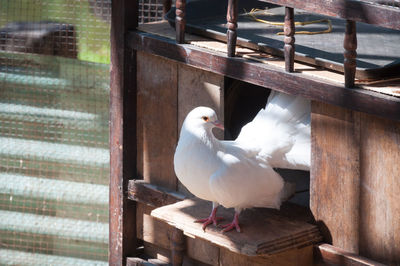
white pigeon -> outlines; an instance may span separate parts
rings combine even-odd
[[[223,226],[224,232],[235,229],[240,232],[238,216],[243,209],[254,207],[280,208],[281,203],[293,193],[293,187],[284,181],[274,168],[310,170],[310,101],[303,98],[272,91],[270,95],[265,109],[261,110],[251,122],[244,126],[236,140],[232,141],[221,141],[215,138],[212,132],[213,127],[223,128],[222,124],[218,121],[216,113],[209,107],[197,107],[188,114],[183,123],[178,144],[174,156],[174,167],[177,177],[188,190],[199,198],[213,202],[213,208],[209,217],[195,222],[203,222],[203,230],[212,222],[215,226],[221,218],[216,216],[217,208],[220,204],[227,208],[235,208],[235,214],[232,223]]]

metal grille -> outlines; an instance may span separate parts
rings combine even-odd
[[[161,0],[139,0],[139,23],[144,23],[161,20],[163,19],[163,1]]]
[[[110,0],[3,0],[0,5],[0,215],[0,265],[107,265],[108,255],[108,199],[109,165],[108,134],[109,60]]]

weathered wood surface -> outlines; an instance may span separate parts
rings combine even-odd
[[[400,123],[365,114],[361,114],[360,139],[360,174],[361,178],[360,191],[360,204],[359,208],[360,218],[360,223],[359,230],[360,234],[359,247],[360,254],[369,258],[391,265],[400,265],[400,168]]]
[[[239,254],[214,244],[208,240],[186,234],[186,251],[184,257],[184,263],[196,263],[193,265],[200,265],[204,264],[211,265],[234,265],[235,262],[238,265],[310,265],[313,258],[311,245],[305,247],[297,248],[276,254],[265,256],[248,256]],[[170,245],[170,235],[174,227],[149,215],[154,208],[144,204],[138,203],[137,215],[138,219],[137,229],[138,231],[138,238],[144,241],[144,253],[150,256],[165,261],[170,262]],[[306,220],[302,211],[297,210],[284,205],[284,215],[288,214],[291,219],[295,220],[299,217],[303,217],[301,220]]]
[[[133,30],[137,27],[138,7],[136,1],[123,0],[123,1],[112,1],[111,28],[111,66],[110,77],[111,81],[110,102],[110,189],[109,214],[110,218],[109,229],[109,261],[110,265],[126,265],[126,256],[133,255],[136,249],[135,202],[128,200],[126,194],[128,183],[128,179],[136,175],[136,97],[136,52],[131,50],[126,44],[125,38],[127,30]]]
[[[285,9],[284,30],[285,37],[284,38],[284,48],[285,66],[285,70],[288,72],[293,72],[294,70],[295,45],[295,36],[294,38],[295,31],[294,10],[293,8],[287,7]]]
[[[356,72],[356,61],[357,51],[356,53],[357,46],[356,25],[356,21],[347,20],[346,23],[344,42],[343,47],[344,45],[344,71],[345,83],[345,87],[350,88],[354,87],[355,76]]]
[[[145,180],[153,184],[163,186],[175,190],[177,187],[177,181],[174,173],[173,164],[173,156],[177,140],[177,88],[178,68],[177,63],[169,60],[144,53],[138,51],[137,70],[138,85],[137,104],[137,141],[138,145],[137,154],[138,174]]]
[[[398,162],[400,158],[400,123],[370,115],[321,103],[313,102],[312,107],[312,164],[310,188],[311,192],[310,206],[316,220],[320,225],[326,242],[350,252],[384,263],[396,265],[400,263],[400,237],[397,233],[400,229],[400,222],[398,218],[400,214],[399,198],[400,190],[400,168]]]
[[[224,77],[214,73],[200,70],[196,68],[179,63],[178,68],[178,132],[180,132],[183,122],[188,113],[194,108],[200,106],[207,106],[215,110],[219,120],[222,122],[224,121]],[[216,129],[215,132],[217,137],[223,137],[223,131]]]
[[[312,102],[311,126],[312,128],[312,141],[310,181],[310,207],[317,222],[321,221],[321,229],[329,228],[329,231],[322,230],[324,237],[324,241],[351,252],[358,253],[358,237],[359,214],[357,210],[359,205],[359,192],[360,188],[359,169],[359,114],[355,112],[338,107],[317,102]]]
[[[385,265],[358,255],[346,251],[337,247],[327,244],[321,244],[315,246],[314,251],[314,259],[315,257],[314,265],[343,265],[364,266],[381,266]]]
[[[276,90],[292,94],[296,94],[314,100],[341,106],[396,120],[400,120],[400,99],[395,97],[389,96],[374,92],[356,88],[350,89],[344,87],[343,84],[331,82],[324,79],[298,73],[289,73],[282,69],[241,58],[236,57],[230,58],[222,54],[190,45],[178,45],[169,39],[147,33],[131,32],[128,36],[128,44],[132,48],[168,58],[205,70]]]
[[[172,190],[165,189],[164,187],[157,186],[146,182],[142,180],[130,180],[128,188],[128,198],[132,200],[144,203],[154,207],[160,207],[166,205],[175,203],[181,200],[185,199],[185,196],[176,192]]]
[[[267,209],[251,210],[242,213],[240,217],[241,225],[243,233],[231,232],[225,234],[218,228],[211,226],[207,228],[205,232],[202,229],[202,225],[192,221],[208,216],[212,205],[208,202],[197,199],[188,199],[183,201],[156,209],[151,212],[152,216],[181,230],[187,235],[196,238],[200,238],[208,241],[220,247],[226,248],[234,252],[250,256],[261,254],[274,254],[303,246],[312,245],[322,239],[316,226],[296,220],[290,220]],[[221,208],[218,212],[219,216],[224,217],[227,221],[231,220],[233,214],[227,210]]]
[[[390,7],[390,2],[388,2],[389,6],[381,5],[365,1],[358,1],[350,0],[346,1],[340,0],[261,0],[263,1],[289,7],[296,8],[311,12],[325,15],[335,17],[367,23],[394,29],[400,29],[400,9],[396,8]]]

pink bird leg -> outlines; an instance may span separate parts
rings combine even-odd
[[[199,223],[203,223],[202,228],[205,232],[206,227],[212,223],[216,226],[218,222],[219,221],[223,219],[222,217],[217,217],[216,214],[218,206],[218,205],[213,204],[213,208],[211,213],[209,217],[207,218],[196,220],[193,222]]]
[[[236,212],[235,210],[234,218],[232,222],[232,223],[220,226],[223,228],[222,232],[227,232],[235,228],[237,232],[239,232],[240,234],[241,230],[239,224],[239,212]]]

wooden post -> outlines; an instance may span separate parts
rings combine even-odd
[[[285,70],[288,72],[293,72],[294,70],[294,61],[295,45],[294,47],[295,39],[294,35],[295,33],[294,13],[294,9],[289,7],[285,7],[284,31],[285,36],[284,39],[284,48],[285,66]]]
[[[171,8],[172,1],[170,0],[163,0],[163,15],[165,15]]]
[[[344,41],[344,69],[345,83],[345,87],[350,88],[354,87],[354,83],[356,68],[356,58],[357,54],[356,50],[357,48],[356,25],[356,21],[346,20],[346,27]]]
[[[127,256],[133,255],[136,249],[136,230],[135,203],[127,198],[128,179],[135,177],[136,173],[136,52],[126,47],[125,39],[126,33],[130,30],[134,30],[138,24],[138,6],[137,1],[122,0],[120,1],[112,1],[111,32],[111,59],[110,82],[111,89],[110,94],[110,162],[109,225],[109,265],[125,265]]]
[[[235,52],[237,36],[237,28],[238,8],[238,0],[228,0],[227,21],[227,53],[228,57],[233,57],[235,56]]]
[[[182,265],[183,261],[183,256],[185,248],[185,238],[183,232],[181,230],[174,228],[171,233],[171,261],[173,266],[178,266]]]
[[[175,2],[176,8],[175,28],[176,30],[176,42],[181,44],[184,43],[185,33],[186,20],[185,15],[186,17],[185,12],[186,0],[176,0],[176,4]]]

